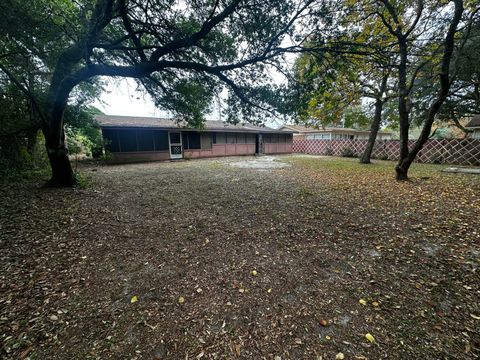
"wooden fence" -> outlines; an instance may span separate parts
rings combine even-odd
[[[429,163],[448,164],[469,165],[480,166],[480,139],[443,139],[441,140],[428,140],[416,158],[416,162]],[[358,157],[362,154],[367,144],[367,140],[317,140],[297,139],[293,138],[293,152],[309,154],[343,156],[350,154]],[[398,140],[379,140],[375,144],[372,156],[374,158],[387,160],[398,160],[400,144]],[[412,147],[415,141],[411,140],[408,144]]]

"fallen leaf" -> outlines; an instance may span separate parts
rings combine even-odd
[[[365,336],[368,341],[372,343],[376,342],[375,341],[375,338],[369,333],[368,332]]]
[[[341,352],[340,352],[336,354],[335,359],[338,360],[343,360],[345,357],[343,353]]]
[[[359,302],[360,304],[364,305],[368,304],[367,303],[365,299],[360,299]]]
[[[138,300],[137,296],[133,296],[130,301],[132,303],[134,303],[138,301]]]
[[[178,298],[178,303],[181,304],[183,304],[185,302],[185,298],[181,296]]]
[[[256,270],[252,270],[251,273],[252,276],[257,276],[257,271]]]

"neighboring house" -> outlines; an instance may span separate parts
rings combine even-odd
[[[471,134],[471,138],[478,139],[480,139],[480,114],[472,117],[471,119],[465,126],[466,129],[473,130],[473,131]]]
[[[183,127],[172,120],[158,118],[102,115],[97,115],[96,119],[102,131],[106,151],[111,153],[113,162],[151,161],[190,158],[243,155],[292,153],[292,132],[287,132],[265,127],[254,126],[249,124],[228,124],[221,121],[205,121],[205,127],[201,132],[195,129]]]
[[[371,131],[355,130],[357,129],[345,128],[329,127],[316,129],[298,125],[284,125],[278,130],[291,131],[296,139],[319,140],[368,140]],[[377,135],[377,140],[387,140],[392,139],[392,132],[379,131]]]

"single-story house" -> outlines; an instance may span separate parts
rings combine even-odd
[[[230,124],[220,121],[206,121],[202,130],[184,127],[173,120],[160,118],[102,115],[97,115],[96,119],[102,131],[105,149],[111,154],[111,162],[124,162],[149,161],[191,158],[265,154],[279,154],[292,152],[292,132],[286,132],[266,127],[256,126],[249,124]]]
[[[298,125],[284,125],[279,128],[279,130],[291,131],[296,139],[319,140],[368,140],[371,131],[358,130],[350,128],[328,127],[316,129]],[[379,131],[377,135],[377,140],[388,140],[392,139],[392,132]]]
[[[465,128],[473,131],[471,134],[471,138],[476,139],[480,139],[480,114],[472,117],[470,121],[465,125]]]

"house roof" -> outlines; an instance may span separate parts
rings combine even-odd
[[[197,130],[193,128],[188,128],[184,122],[177,123],[174,119],[170,119],[150,117],[120,116],[118,115],[96,115],[95,118],[101,128],[132,128],[130,127],[139,128],[177,129]],[[204,130],[224,132],[243,132],[266,133],[274,133],[285,132],[265,126],[257,126],[250,124],[230,124],[222,121],[206,120],[204,123],[205,126]]]
[[[474,115],[471,119],[465,126],[465,128],[480,128],[480,114],[478,115]]]
[[[315,128],[298,125],[290,125],[286,124],[279,128],[279,130],[286,129],[294,132],[295,133],[305,134],[330,132],[335,133],[371,133],[367,130],[359,130],[351,128],[328,127],[316,129]],[[384,131],[379,131],[379,133],[386,134],[390,134],[390,132]]]

